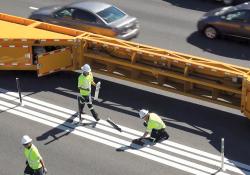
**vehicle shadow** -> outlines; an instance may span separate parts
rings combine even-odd
[[[206,52],[212,53],[218,55],[232,58],[244,60],[250,60],[250,56],[249,43],[246,41],[241,41],[234,39],[224,38],[219,38],[215,40],[210,40],[204,37],[200,32],[197,31],[193,33],[186,39],[188,43],[189,43],[201,49]],[[237,52],[234,51],[237,50]]]
[[[173,98],[152,92],[149,92],[144,90],[115,83],[117,80],[113,82],[102,80],[102,85],[100,93],[101,101],[97,102],[93,104],[104,112],[112,110],[116,112],[120,112],[125,117],[138,117],[138,109],[145,108],[155,112],[162,116],[167,123],[167,130],[170,135],[171,140],[175,138],[174,131],[171,136],[171,130],[179,132],[184,132],[191,137],[193,135],[206,139],[213,147],[219,151],[221,147],[220,142],[222,137],[225,138],[225,156],[229,159],[239,161],[250,165],[250,152],[249,147],[250,143],[250,139],[249,135],[250,131],[250,122],[247,118],[228,112],[216,109],[211,107],[193,103]],[[76,84],[79,73],[71,72],[62,72],[49,75],[45,77],[37,78],[35,73],[14,71],[1,71],[0,83],[1,88],[16,91],[15,77],[20,77],[21,87],[23,92],[29,95],[48,91],[48,92],[68,97],[69,99],[76,100],[76,94],[78,94],[78,90]],[[70,131],[68,133],[62,130],[57,127],[52,129],[47,132],[40,135],[37,139],[40,140],[46,140],[50,135],[53,139],[46,144],[48,144],[72,132],[76,128],[72,126]],[[67,125],[70,123],[66,120],[63,125]],[[61,87],[68,90],[59,90],[58,87]],[[56,100],[54,104],[57,104]]]
[[[215,0],[162,0],[164,1],[172,4],[179,7],[189,9],[200,11],[207,12],[213,9],[218,8],[223,6],[223,3],[216,2]]]

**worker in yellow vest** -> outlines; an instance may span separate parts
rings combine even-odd
[[[147,135],[150,134],[150,136],[153,140],[153,142],[159,142],[165,140],[169,138],[169,136],[165,129],[166,129],[166,125],[165,124],[162,120],[157,114],[153,113],[149,113],[149,111],[144,109],[141,109],[139,112],[139,114],[140,118],[145,120],[144,123],[145,128],[146,126],[146,130],[143,135],[143,136],[138,139],[136,139],[132,142],[140,141],[145,138],[146,138]]]
[[[85,103],[87,103],[87,105],[96,121],[99,121],[100,119],[98,116],[98,115],[94,109],[93,105],[92,104],[91,89],[91,85],[96,86],[96,83],[94,82],[93,75],[92,75],[90,66],[87,64],[86,64],[81,67],[82,73],[78,78],[78,87],[80,91],[80,98],[78,98],[79,117],[80,123],[82,120],[81,115],[83,111],[84,105],[85,107]]]
[[[47,168],[46,170],[45,164],[38,150],[34,144],[32,144],[32,140],[28,135],[24,135],[21,140],[22,145],[25,147],[24,150],[24,154],[26,158],[26,167],[24,171],[24,175],[43,175],[47,173]]]

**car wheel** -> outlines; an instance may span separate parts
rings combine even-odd
[[[234,0],[223,0],[223,2],[225,5],[229,5],[233,3]]]
[[[210,26],[206,26],[208,27],[205,27],[204,31],[204,35],[208,38],[210,39],[214,39],[218,36],[218,32],[217,31],[214,27]]]

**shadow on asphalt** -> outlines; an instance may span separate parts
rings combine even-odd
[[[204,137],[208,140],[213,147],[220,151],[220,141],[223,136],[225,140],[225,152],[226,157],[244,163],[250,164],[250,153],[249,149],[250,141],[250,121],[243,117],[226,112],[175,99],[153,93],[107,81],[102,80],[102,90],[100,91],[100,95],[103,101],[98,103],[94,102],[94,105],[108,109],[125,113],[131,117],[138,117],[137,113],[132,111],[137,111],[142,108],[146,108],[157,113],[162,116],[164,116],[168,126]],[[1,88],[11,91],[16,91],[15,77],[19,77],[20,79],[22,90],[27,93],[39,93],[43,91],[49,91],[54,93],[63,95],[76,100],[76,96],[63,91],[60,91],[56,88],[61,87],[77,93],[77,81],[78,73],[70,72],[63,72],[57,73],[43,77],[37,78],[35,73],[12,71],[1,71],[1,75],[0,82]],[[49,143],[68,134],[67,132],[60,136],[57,136],[64,131],[54,128],[36,138],[39,140],[43,140],[51,136],[55,138]],[[179,124],[180,123],[185,123],[191,127],[187,127]],[[73,126],[71,130],[75,130]],[[106,102],[112,102],[111,104]],[[125,107],[122,109],[119,107]]]
[[[51,136],[52,140],[49,141],[44,144],[45,145],[47,145],[57,140],[58,140],[63,137],[68,135],[73,131],[74,131],[77,125],[73,124],[71,124],[73,121],[77,116],[77,114],[73,115],[69,118],[70,119],[65,120],[65,122],[50,130],[37,137],[37,141],[41,141],[50,139]],[[66,129],[63,129],[64,128]]]
[[[246,41],[240,41],[236,39],[228,38],[219,38],[215,40],[210,40],[206,38],[199,32],[194,32],[187,38],[187,42],[201,49],[205,52],[209,52],[218,55],[233,58],[243,60],[250,60],[250,48],[249,50],[250,44]],[[237,52],[235,51],[236,49],[237,51]]]
[[[116,149],[117,152],[125,152],[127,150],[131,150],[129,149],[135,150],[139,150],[146,147],[153,146],[157,143],[154,143],[148,139],[143,139],[148,141],[141,141],[133,142],[133,140],[129,146],[123,146],[119,148]]]
[[[97,122],[84,122],[82,123],[76,122],[73,120],[77,117],[78,117],[77,113],[76,113],[66,120],[65,121],[65,122],[50,130],[49,130],[37,137],[36,138],[37,141],[44,141],[45,139],[47,142],[43,144],[46,145],[47,145],[64,137],[68,135],[73,131],[79,126],[89,126],[93,128],[96,126]],[[48,141],[50,138],[53,138],[49,141]]]
[[[223,5],[223,3],[215,2],[215,0],[162,0],[164,1],[172,4],[173,5],[183,8],[194,10],[200,11],[207,12],[210,10],[224,6]]]

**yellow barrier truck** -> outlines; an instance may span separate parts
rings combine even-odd
[[[218,104],[241,110],[242,113],[250,119],[250,69],[220,62],[158,48],[90,33],[58,26],[23,18],[0,13],[0,70],[30,70],[37,71],[39,76],[41,76],[62,70],[77,70],[85,63],[89,63],[95,72],[157,88],[208,101]]]

